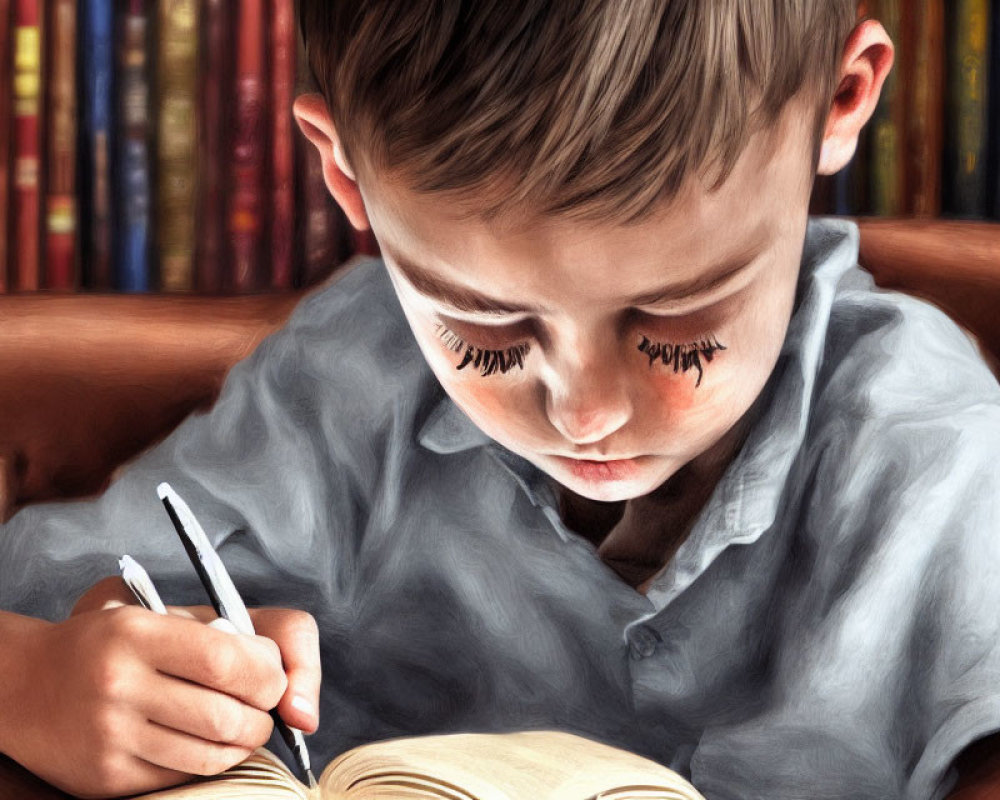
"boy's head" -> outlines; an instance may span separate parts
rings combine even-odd
[[[836,85],[843,44],[854,25],[856,0],[561,0],[465,0],[303,0],[300,14],[311,68],[335,122],[345,160],[363,172],[397,176],[419,191],[454,191],[476,197],[481,213],[514,209],[618,222],[645,215],[676,194],[687,178],[698,175],[717,185],[727,177],[753,132],[772,127],[792,97],[802,97],[815,119],[817,140]]]
[[[302,23],[311,65],[323,94],[300,97],[295,106],[300,126],[320,151],[327,185],[356,227],[372,227],[421,351],[449,394],[485,432],[581,494],[603,501],[643,495],[721,442],[758,396],[777,359],[790,317],[813,176],[846,165],[892,61],[892,47],[878,23],[855,24],[855,0],[581,0],[553,3],[546,0],[301,0]]]

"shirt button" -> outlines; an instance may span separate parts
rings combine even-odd
[[[646,625],[640,625],[630,630],[628,637],[630,653],[631,657],[635,660],[647,658],[653,655],[657,645],[662,639],[656,630]]]

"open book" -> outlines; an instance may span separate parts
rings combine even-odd
[[[216,777],[143,796],[148,800],[194,800],[198,798],[254,800],[297,798],[304,800],[406,800],[704,800],[690,784],[668,768],[634,754],[567,733],[551,731],[530,731],[504,734],[454,734],[387,740],[360,746],[336,758],[323,772],[318,788],[311,790],[298,781],[274,755],[262,748],[243,763]]]

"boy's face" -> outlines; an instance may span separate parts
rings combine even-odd
[[[727,182],[715,193],[694,185],[653,217],[631,226],[529,217],[493,226],[467,213],[469,208],[410,191],[398,182],[367,180],[361,183],[365,207],[406,315],[428,364],[452,399],[485,433],[580,495],[604,502],[631,499],[651,492],[684,465],[710,449],[751,407],[776,363],[791,313],[805,231],[812,177],[810,148],[813,114],[792,105],[775,131],[773,151],[764,135],[753,138]]]

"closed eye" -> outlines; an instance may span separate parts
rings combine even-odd
[[[704,337],[697,341],[684,344],[675,344],[667,342],[657,342],[642,334],[638,349],[648,357],[650,369],[657,364],[672,368],[673,373],[685,373],[691,370],[697,370],[698,375],[696,387],[700,386],[702,380],[704,367],[702,362],[711,362],[717,353],[728,349],[714,337]]]
[[[498,374],[505,374],[513,369],[523,369],[525,359],[530,349],[529,343],[524,342],[502,349],[491,349],[469,344],[459,335],[443,324],[438,324],[437,335],[451,352],[460,353],[462,357],[455,369],[462,370],[470,366],[476,369],[483,377]]]

